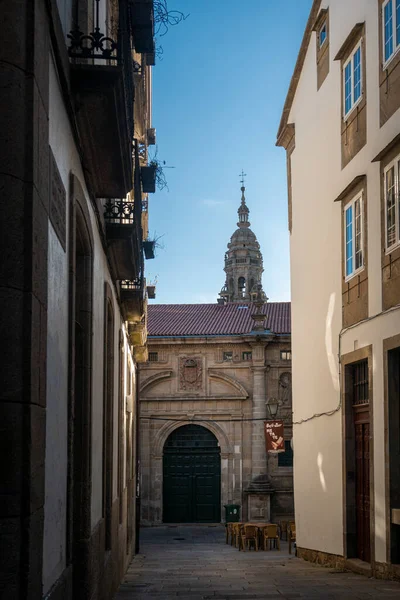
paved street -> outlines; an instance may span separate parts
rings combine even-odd
[[[212,526],[166,526],[141,530],[141,552],[132,562],[115,600],[189,599],[194,600],[229,600],[294,599],[298,598],[317,599],[400,599],[400,583],[371,579],[351,573],[313,565],[289,555],[287,549],[287,543],[283,541],[281,553],[276,550],[265,552],[241,552],[225,543],[225,530],[222,525]]]

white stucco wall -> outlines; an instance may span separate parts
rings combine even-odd
[[[43,566],[44,594],[48,591],[66,567],[67,478],[68,372],[68,251],[65,253],[50,222],[48,266],[49,270],[48,298],[47,365],[47,393],[45,503]],[[114,399],[113,460],[114,464],[113,499],[117,498],[118,452],[119,328],[123,326],[106,258],[101,242],[94,213],[88,199],[88,205],[94,241],[93,291],[92,386],[92,491],[91,524],[93,530],[102,517],[103,476],[103,383],[104,337],[104,281],[108,282],[112,290],[114,310]],[[85,182],[78,153],[73,138],[66,110],[64,105],[54,64],[50,58],[50,74],[49,143],[55,158],[66,192],[67,216],[67,241],[69,237],[70,172],[74,173],[80,181],[86,195]],[[125,338],[125,361],[131,350]],[[125,474],[125,450],[123,469]],[[133,386],[132,395],[136,394]]]
[[[379,102],[378,9],[376,0],[333,0],[322,2],[321,8],[329,7],[330,53],[329,75],[317,92],[316,46],[315,31],[312,35],[288,122],[295,124],[296,147],[292,155],[292,182],[293,224],[291,238],[292,331],[293,406],[295,422],[318,413],[334,409],[339,405],[338,344],[342,321],[341,259],[341,205],[333,201],[357,175],[366,175],[368,190],[368,256],[369,316],[382,311],[381,284],[381,248],[379,163],[370,162],[393,138],[400,130],[400,110],[383,127],[379,129]],[[294,448],[295,500],[298,546],[336,554],[343,554],[343,510],[341,412],[294,426]],[[340,62],[333,59],[355,24],[366,21],[367,101],[367,145],[341,170],[341,75]],[[354,350],[355,339],[359,348],[373,343],[374,377],[374,447],[376,534],[376,560],[385,562],[384,449],[382,342],[385,327],[391,336],[400,330],[399,314],[374,320],[351,330],[342,336],[342,354]]]

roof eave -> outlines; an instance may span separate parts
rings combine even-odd
[[[282,140],[285,128],[288,124],[289,115],[291,110],[294,98],[304,63],[307,51],[322,0],[314,0],[306,26],[299,52],[285,101],[277,135],[276,146],[282,146]]]

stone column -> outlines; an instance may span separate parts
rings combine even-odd
[[[267,472],[267,466],[264,431],[264,421],[266,418],[266,399],[265,376],[266,366],[253,366],[253,406],[252,415],[253,419],[257,419],[252,422],[252,479]]]

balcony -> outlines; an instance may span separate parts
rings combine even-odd
[[[90,33],[84,34],[81,29],[86,28],[79,24],[68,36],[70,43],[68,50],[71,63],[71,88],[74,100],[76,119],[82,150],[82,158],[91,188],[96,197],[110,198],[123,197],[132,189],[133,162],[132,157],[133,125],[133,102],[134,94],[133,63],[130,36],[128,30],[128,8],[125,2],[119,2],[119,36],[117,40],[105,36],[99,29],[99,0],[95,0],[94,11],[95,28]]]
[[[135,346],[145,346],[147,342],[147,328],[143,318],[142,321],[134,323],[129,325],[128,330],[129,335],[130,343]]]
[[[143,317],[145,306],[145,290],[144,281],[141,277],[134,280],[125,280],[120,282],[120,297],[122,310],[125,320],[131,323],[138,323]]]
[[[135,50],[140,53],[154,54],[155,50],[154,39],[154,5],[153,0],[129,0],[129,4],[131,19],[131,24]]]
[[[133,202],[129,196],[127,200],[108,200],[105,205],[104,217],[106,230],[106,236],[108,248],[108,253],[112,270],[116,280],[133,280],[138,277],[142,269],[142,250],[141,202]]]

